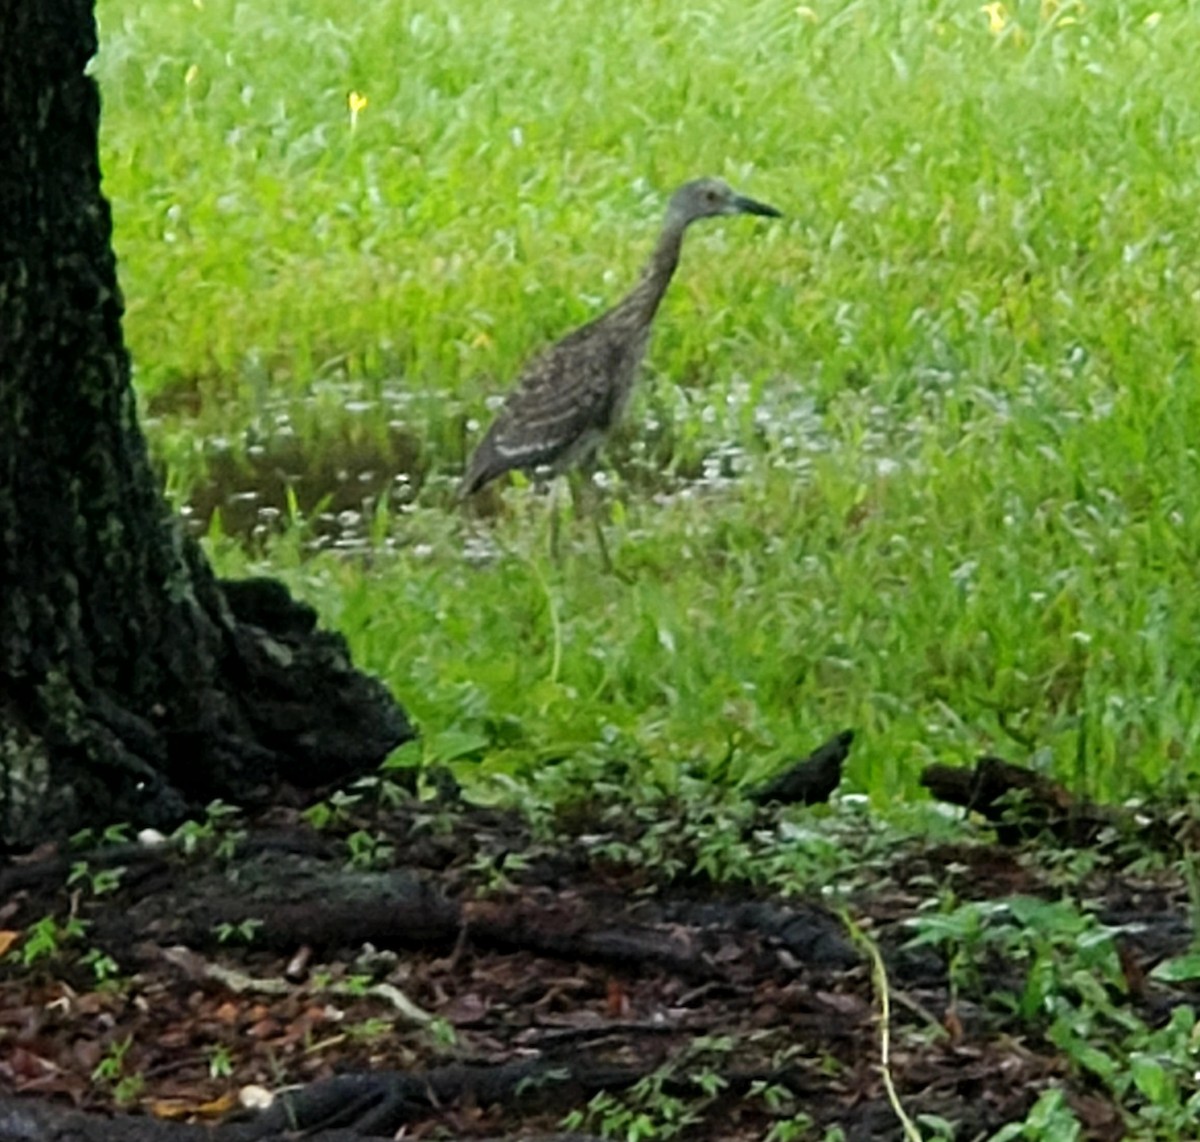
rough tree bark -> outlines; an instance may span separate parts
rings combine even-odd
[[[111,214],[100,188],[98,88],[84,70],[96,47],[92,0],[0,0],[0,846],[23,846],[92,823],[115,820],[168,825],[216,795],[242,803],[260,802],[286,783],[310,788],[363,772],[412,734],[404,713],[378,681],[354,672],[340,636],[315,630],[315,614],[269,579],[230,585],[216,580],[198,547],[185,537],[164,503],[139,429],[121,327],[123,307],[111,245]]]

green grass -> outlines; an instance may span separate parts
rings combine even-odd
[[[262,554],[214,543],[223,570],[265,562],[313,600],[420,719],[427,756],[560,792],[611,767],[674,788],[686,777],[750,779],[847,725],[860,729],[849,782],[881,802],[914,794],[919,765],[997,748],[1107,797],[1181,785],[1200,736],[1194,681],[1199,674],[1200,392],[1193,353],[1200,324],[1200,6],[1189,3],[1011,4],[993,29],[977,4],[712,2],[686,11],[667,3],[306,3],[100,1],[103,153],[140,392],[155,411],[187,402],[195,416],[155,415],[151,439],[184,485],[197,476],[198,439],[221,435],[243,449],[285,412],[313,459],[395,418],[421,443],[419,494],[378,526],[372,558],[298,557],[300,530]],[[545,507],[518,490],[496,523],[471,521],[447,505],[466,418],[479,419],[533,349],[608,305],[635,277],[671,188],[698,173],[715,173],[787,212],[780,224],[731,219],[695,228],[665,307],[626,435],[613,450],[625,480],[607,529],[623,579],[602,573],[586,523],[570,523],[563,563],[548,560]],[[349,91],[368,98],[351,130]]]

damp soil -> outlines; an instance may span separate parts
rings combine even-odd
[[[904,1135],[885,1085],[879,975],[851,923],[881,952],[890,999],[887,1074],[909,1116],[932,1115],[955,1125],[955,1138],[983,1138],[1024,1117],[1047,1086],[1062,1089],[1090,1139],[1122,1138],[1123,1114],[1002,997],[1020,994],[1024,966],[993,953],[964,972],[933,946],[912,946],[913,922],[936,902],[1074,895],[1103,921],[1121,927],[1128,988],[1111,1000],[1157,1026],[1195,995],[1147,979],[1151,965],[1190,946],[1186,885],[1168,873],[1151,874],[1105,860],[1065,891],[1060,858],[1029,841],[1006,846],[964,819],[962,840],[950,845],[904,841],[834,894],[790,899],[750,883],[713,883],[683,851],[655,864],[630,858],[647,828],[670,834],[670,805],[656,819],[590,803],[535,831],[519,813],[469,805],[450,787],[432,801],[407,795],[347,806],[319,832],[292,808],[204,839],[188,854],[177,846],[109,845],[88,853],[38,852],[0,869],[0,926],[15,953],[0,962],[0,1109],[17,1103],[147,1120],[240,1124],[238,1138],[281,1136],[285,1128],[338,1126],[349,1137],[476,1138],[593,1135],[754,1140],[803,1113],[811,1139],[837,1125],[848,1139],[898,1139]],[[803,845],[829,818],[814,810],[766,805],[752,810],[745,833],[803,860]],[[20,963],[30,928],[46,916],[82,925],[60,948]],[[245,1109],[273,1097],[274,1108],[259,1115]]]

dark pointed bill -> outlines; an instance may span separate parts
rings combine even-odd
[[[735,197],[734,204],[739,212],[770,217],[782,217],[782,212],[771,206],[750,198],[740,195]]]

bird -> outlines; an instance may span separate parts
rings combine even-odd
[[[509,396],[472,455],[456,494],[461,501],[513,469],[557,476],[577,464],[590,460],[622,415],[648,343],[654,316],[678,265],[685,231],[693,222],[708,217],[742,214],[781,218],[780,210],[736,192],[719,178],[705,177],[686,182],[672,195],[656,245],[637,283],[616,305],[539,353],[526,365]]]

